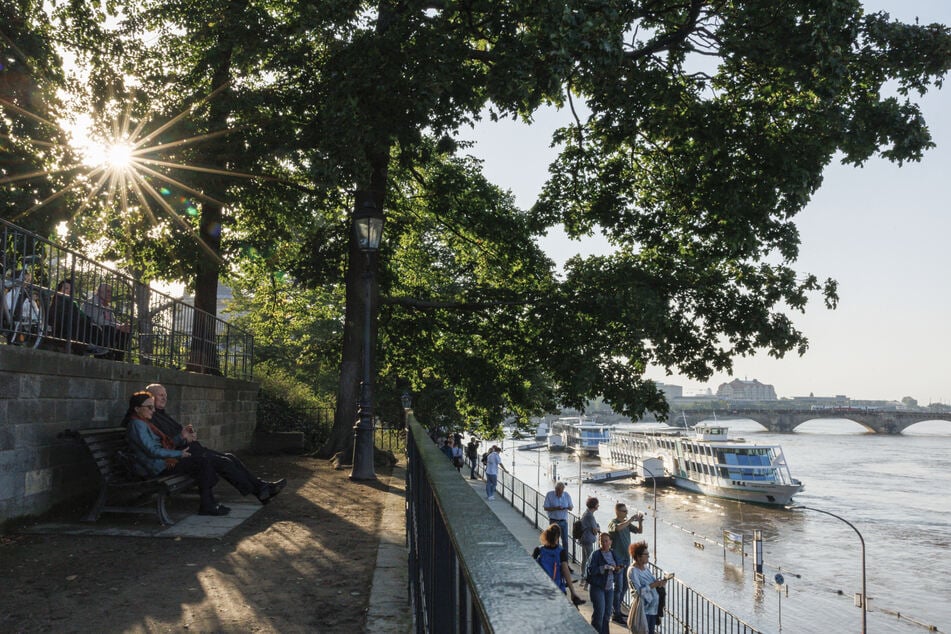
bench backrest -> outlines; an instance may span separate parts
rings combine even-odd
[[[130,477],[126,462],[121,458],[119,451],[128,449],[125,428],[118,427],[114,428],[84,429],[77,432],[92,456],[104,481],[126,480]]]

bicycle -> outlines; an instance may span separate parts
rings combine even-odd
[[[48,300],[49,290],[37,285],[33,284],[30,266],[39,256],[26,256],[18,275],[12,271],[6,271],[3,278],[2,299],[0,303],[0,328],[5,333],[7,344],[38,348],[47,332],[46,304]]]

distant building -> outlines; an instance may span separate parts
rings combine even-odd
[[[719,386],[717,390],[717,397],[730,400],[753,400],[757,401],[772,400],[777,400],[777,396],[774,388],[771,384],[764,384],[755,379],[751,380],[746,380],[736,379],[728,383],[724,383]]]
[[[658,390],[663,393],[669,403],[672,399],[678,399],[683,398],[683,387],[678,385],[673,385],[655,382]]]

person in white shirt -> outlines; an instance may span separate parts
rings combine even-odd
[[[486,478],[486,492],[488,500],[494,500],[497,483],[498,471],[500,467],[503,470],[507,471],[502,463],[500,454],[501,450],[497,445],[493,445],[490,450],[486,459],[486,466],[485,470]]]
[[[568,552],[568,537],[569,533],[567,520],[569,511],[573,510],[573,504],[570,495],[566,492],[564,482],[557,482],[554,490],[547,493],[544,502],[544,508],[548,514],[549,524],[558,524],[563,532],[561,536],[563,548]]]

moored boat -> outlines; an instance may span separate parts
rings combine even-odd
[[[598,455],[598,448],[600,444],[609,440],[611,433],[611,426],[603,425],[590,418],[581,416],[579,417],[565,417],[555,420],[551,425],[551,433],[560,434],[564,439],[567,449],[585,455]]]
[[[802,483],[792,477],[780,446],[749,443],[742,439],[728,439],[728,429],[720,425],[701,425],[694,426],[694,435],[688,435],[682,430],[662,425],[637,425],[622,431],[615,430],[609,441],[600,444],[599,455],[603,463],[623,467],[640,468],[646,460],[659,459],[663,466],[663,473],[655,476],[671,478],[676,486],[705,495],[768,505],[786,505],[803,487]]]

